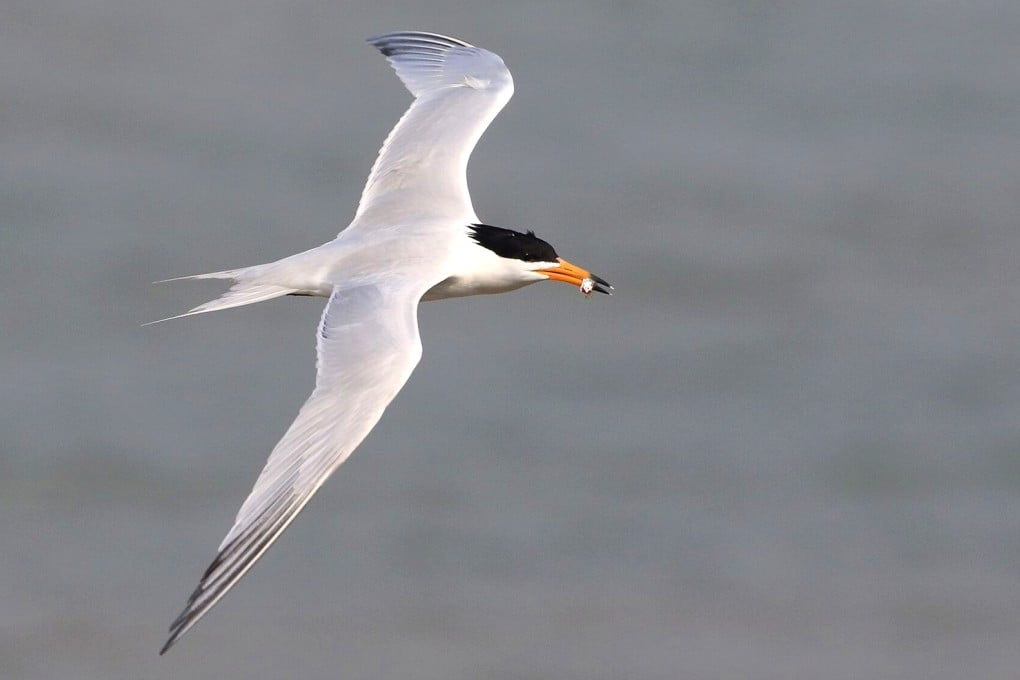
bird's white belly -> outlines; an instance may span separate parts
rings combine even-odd
[[[421,301],[432,301],[458,297],[509,292],[528,285],[533,282],[523,282],[517,281],[510,283],[503,281],[498,282],[488,281],[482,281],[455,276],[451,276],[429,289],[423,297]]]

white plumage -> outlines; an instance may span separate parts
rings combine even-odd
[[[384,410],[405,383],[421,356],[416,307],[423,300],[507,291],[550,278],[590,287],[585,281],[596,280],[595,291],[610,292],[608,283],[557,257],[551,246],[533,235],[481,225],[471,203],[466,180],[467,159],[479,138],[513,93],[513,80],[499,56],[450,37],[420,32],[396,32],[369,39],[387,58],[416,99],[387,138],[371,171],[353,221],[336,239],[316,248],[268,264],[183,278],[220,278],[235,282],[227,293],[180,316],[235,307],[290,294],[330,297],[318,328],[316,384],[314,390],[272,453],[205,574],[171,629],[162,654],[216,604],[274,542],[336,468],[343,463],[377,423]]]

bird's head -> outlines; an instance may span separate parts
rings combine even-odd
[[[594,291],[611,295],[613,288],[608,282],[586,270],[559,257],[554,248],[547,242],[535,235],[533,231],[521,232],[493,226],[477,224],[470,227],[470,235],[474,241],[506,262],[506,264],[519,272],[523,280],[519,285],[546,280],[560,281],[574,285],[587,295]]]

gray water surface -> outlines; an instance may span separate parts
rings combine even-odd
[[[0,557],[0,676],[7,678],[421,678],[425,679],[1012,678],[1020,666],[1020,275],[1020,40],[1020,6],[1010,2],[718,3],[374,3],[371,10],[324,2],[87,2],[7,2],[0,9]],[[507,295],[429,304],[420,310],[425,359],[375,431],[249,576],[165,658],[155,654],[269,453],[312,387],[314,330],[323,301],[291,298],[142,329],[138,324],[180,312],[221,292],[216,282],[149,285],[156,279],[265,262],[329,240],[349,220],[377,149],[410,98],[364,37],[401,27],[443,31],[500,52],[514,73],[518,93],[481,142],[469,169],[476,210],[488,223],[534,229],[567,257],[614,282],[618,295],[588,301],[566,286],[540,285]]]

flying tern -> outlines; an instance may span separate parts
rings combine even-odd
[[[371,170],[353,221],[335,239],[320,246],[271,263],[182,278],[231,280],[234,284],[225,294],[180,316],[226,309],[287,295],[309,295],[329,298],[317,330],[317,372],[314,390],[274,450],[180,616],[172,623],[162,655],[224,596],[276,540],[335,469],[345,461],[375,425],[422,357],[416,310],[420,301],[505,292],[547,279],[576,285],[586,294],[611,292],[608,282],[559,257],[553,247],[530,231],[524,232],[483,224],[473,209],[465,176],[469,156],[483,132],[512,96],[512,77],[500,56],[452,37],[406,30],[368,39],[388,60],[415,100],[386,139]]]

